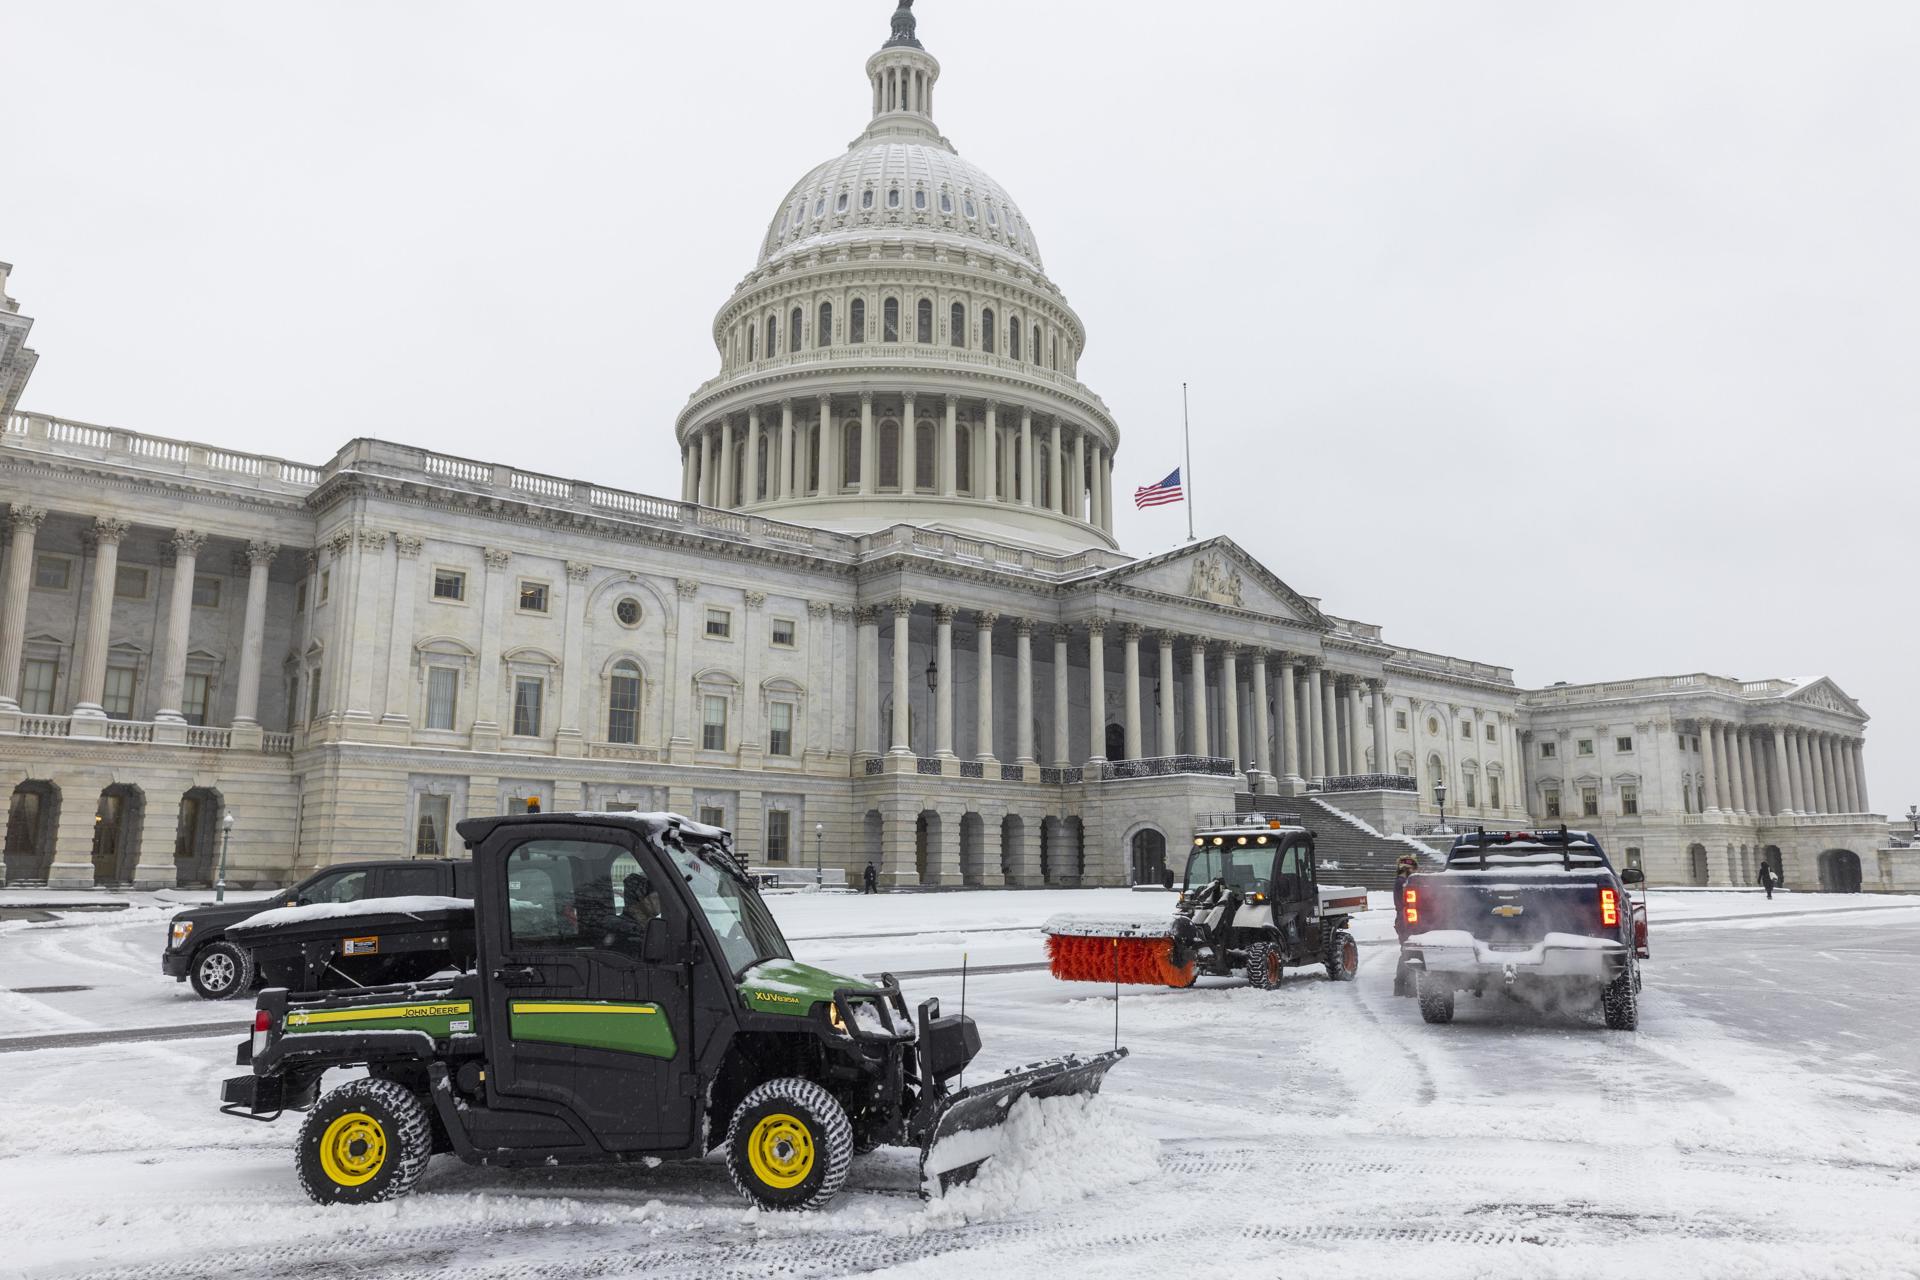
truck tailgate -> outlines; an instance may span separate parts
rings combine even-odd
[[[1600,905],[1601,877],[1579,873],[1530,876],[1504,871],[1451,871],[1416,877],[1409,883],[1419,894],[1420,918],[1416,933],[1432,930],[1463,930],[1496,949],[1527,950],[1549,933],[1610,937],[1617,929],[1603,925]]]

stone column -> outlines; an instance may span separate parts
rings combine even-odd
[[[978,685],[977,723],[978,759],[989,763],[995,760],[994,743],[995,714],[993,672],[993,630],[999,614],[989,611],[980,611],[976,618]]]
[[[1018,451],[1020,504],[1029,507],[1034,506],[1035,483],[1034,468],[1034,453],[1032,431],[1032,415],[1030,410],[1023,408],[1021,412]]]
[[[403,727],[410,722],[409,674],[413,655],[417,565],[423,539],[395,532],[392,537],[396,553],[392,601],[392,616],[388,639],[388,663],[381,723]]]
[[[1190,643],[1191,681],[1189,692],[1190,754],[1207,756],[1212,754],[1208,713],[1206,663],[1209,640],[1196,636]]]
[[[472,750],[496,750],[501,736],[499,701],[502,693],[503,675],[500,665],[501,633],[506,614],[511,607],[507,571],[513,554],[505,549],[487,547],[483,549],[485,571],[480,597],[480,640],[476,679],[475,715],[470,731]],[[682,644],[690,649],[693,640],[683,616]],[[679,691],[678,697],[692,699],[690,674],[686,686]],[[687,613],[683,597],[682,615]],[[329,661],[338,655],[328,654]]]
[[[1720,737],[1718,745],[1721,764],[1725,774],[1725,793],[1728,811],[1735,814],[1743,814],[1746,809],[1746,798],[1743,789],[1738,757],[1737,727],[1730,723],[1719,726]]]
[[[246,553],[249,570],[236,694],[235,726],[253,726],[258,724],[258,706],[270,566],[279,548],[274,543],[256,540],[249,542]]]
[[[1767,764],[1768,752],[1767,736],[1763,727],[1755,726],[1746,731],[1746,751],[1752,770],[1749,791],[1756,817],[1764,817],[1774,812]]]
[[[1241,755],[1240,712],[1241,702],[1238,677],[1238,657],[1240,646],[1231,642],[1222,646],[1220,685],[1221,689],[1221,713],[1225,755],[1233,760],[1236,771],[1244,771],[1252,767]]]
[[[1129,622],[1122,625],[1124,700],[1124,752],[1128,760],[1138,760],[1142,753],[1142,717],[1139,644],[1141,629],[1138,624]]]
[[[712,506],[718,505],[719,488],[717,471],[718,449],[716,436],[710,427],[704,426],[700,429],[699,447],[701,454],[698,501],[701,505]]]
[[[1792,814],[1796,809],[1787,780],[1787,752],[1784,729],[1778,724],[1771,726],[1772,746],[1770,763],[1773,812],[1777,814]]]
[[[695,486],[697,481],[696,451],[692,442],[683,443],[682,454],[683,473],[682,478],[681,502],[690,502],[698,500]]]
[[[833,416],[831,396],[819,396],[816,447],[819,451],[819,494],[838,494],[843,486],[843,461],[838,429]]]
[[[1063,472],[1061,454],[1061,423],[1057,416],[1050,420],[1049,436],[1047,508],[1056,513],[1062,509],[1061,497],[1063,482]]]
[[[1067,624],[1054,624],[1052,628],[1053,646],[1053,757],[1057,768],[1070,766],[1070,701],[1068,641],[1072,630]]]
[[[1744,810],[1750,815],[1762,814],[1754,756],[1755,744],[1748,729],[1743,726],[1736,731],[1741,780],[1741,795]]]
[[[900,465],[900,492],[904,495],[911,495],[917,492],[917,456],[918,450],[916,398],[913,392],[903,394],[903,407],[901,428]]]
[[[1004,500],[1006,496],[1000,485],[1000,444],[996,405],[989,401],[985,407],[985,450],[986,465],[982,476],[976,479],[976,488],[987,500]]]
[[[8,523],[11,533],[11,544],[0,605],[0,712],[17,712],[27,606],[34,575],[36,532],[48,513],[43,509],[16,503],[9,512]]]
[[[1267,653],[1263,650],[1255,650],[1250,653],[1251,675],[1252,720],[1254,741],[1252,755],[1254,769],[1264,775],[1273,776],[1275,769],[1271,754],[1271,719],[1268,702],[1269,692],[1267,669]]]
[[[563,665],[559,674],[558,724],[555,733],[556,751],[560,756],[577,758],[585,754],[585,742],[596,734],[600,717],[588,704],[587,692],[599,682],[586,670],[585,637],[587,626],[586,609],[589,592],[587,581],[593,568],[590,562],[567,560],[564,565],[566,588],[561,606],[564,611]],[[397,577],[411,578],[411,559],[403,550],[398,564]],[[389,692],[386,720],[394,713],[396,698]]]
[[[720,488],[715,507],[733,508],[735,491],[734,430],[732,419],[728,416],[722,419],[720,435],[720,464],[718,469]]]
[[[1163,757],[1176,755],[1174,639],[1171,633],[1162,630],[1159,636],[1159,693],[1157,713],[1158,725],[1158,754]]]
[[[1852,757],[1855,774],[1856,789],[1860,811],[1864,813],[1872,812],[1864,765],[1864,739],[1854,739],[1852,743]]]
[[[1700,725],[1700,741],[1702,753],[1702,771],[1706,787],[1706,803],[1704,812],[1710,814],[1721,812],[1719,785],[1715,758],[1717,754],[1716,738],[1719,727],[1711,721],[1701,720]]]
[[[1361,680],[1357,677],[1351,677],[1346,681],[1348,738],[1347,747],[1347,773],[1358,774],[1367,772],[1365,761],[1366,752],[1360,737],[1364,720],[1361,701]]]
[[[185,722],[180,707],[183,698],[185,670],[191,619],[192,598],[199,550],[206,542],[206,535],[190,529],[177,529],[170,538],[174,560],[166,628],[166,640],[155,721],[177,724]]]
[[[798,489],[804,488],[805,474],[795,450],[794,404],[791,398],[781,400],[782,420],[777,477],[777,498],[784,501],[793,497]]]
[[[954,757],[953,684],[953,659],[951,639],[953,610],[947,605],[936,605],[934,609],[936,681],[935,700],[935,755],[944,758]]]
[[[1798,730],[1785,726],[1782,731],[1784,747],[1783,758],[1783,768],[1786,774],[1790,808],[1798,817],[1811,813],[1812,803],[1806,789],[1801,757]]]
[[[1814,734],[1814,759],[1817,772],[1816,789],[1821,799],[1823,812],[1830,814],[1838,813],[1842,808],[1836,790],[1831,751],[1831,735],[1824,732]]]
[[[1330,776],[1338,772],[1337,753],[1337,728],[1335,718],[1335,675],[1317,665],[1309,672],[1314,701],[1314,754],[1316,774],[1322,777]]]
[[[893,601],[890,606],[893,617],[891,641],[892,649],[892,684],[893,704],[890,755],[911,755],[910,730],[911,674],[910,665],[910,623],[913,601],[903,597]]]
[[[855,674],[854,687],[856,704],[855,749],[859,756],[872,756],[880,754],[879,697],[880,678],[879,611],[875,606],[862,606],[856,612]]]
[[[945,411],[936,470],[937,489],[942,496],[950,498],[956,496],[957,462],[957,423],[958,399],[950,394],[945,399]]]
[[[1035,764],[1035,752],[1033,714],[1033,669],[1031,640],[1034,622],[1027,618],[1015,619],[1016,655],[1016,762],[1022,766]]]
[[[380,564],[384,557],[388,536],[385,531],[362,528],[355,533],[351,594],[345,604],[343,643],[338,657],[345,683],[335,685],[345,690],[344,712],[358,724],[373,721],[376,646],[368,641],[379,631],[379,600],[383,587]],[[490,610],[498,612],[515,608],[517,593],[510,583],[499,599],[490,598]]]
[[[1842,796],[1849,814],[1863,812],[1859,802],[1851,751],[1851,739],[1836,736],[1834,743],[1834,752]]]
[[[860,473],[857,492],[863,496],[877,493],[877,444],[874,433],[872,401],[872,393],[863,391],[860,395],[861,417],[860,458]]]
[[[1394,772],[1392,762],[1389,758],[1387,714],[1384,679],[1368,681],[1374,719],[1373,738],[1375,760],[1374,771],[1381,774],[1390,774]],[[1510,789],[1514,782],[1510,777],[1508,781]]]
[[[1826,811],[1819,792],[1817,769],[1813,756],[1813,739],[1810,731],[1802,730],[1797,733],[1797,751],[1807,804],[1806,813],[1819,814]]]
[[[94,569],[88,595],[87,620],[78,667],[77,697],[71,713],[75,717],[105,719],[102,705],[117,568],[118,548],[129,527],[126,522],[103,517],[95,520],[89,534],[89,540],[94,549]]]
[[[757,405],[748,407],[748,428],[745,451],[743,485],[741,506],[749,506],[758,501],[760,476],[759,455],[759,446],[762,438],[759,408]]]
[[[1089,660],[1088,697],[1090,713],[1089,751],[1088,758],[1091,763],[1106,760],[1105,680],[1104,619],[1098,616],[1089,619]]]
[[[1086,433],[1083,429],[1076,432],[1069,505],[1066,512],[1074,520],[1089,521],[1086,500],[1087,485],[1086,478]]]
[[[1283,654],[1279,658],[1279,684],[1281,719],[1279,739],[1279,757],[1276,763],[1279,774],[1294,784],[1301,781],[1303,769],[1299,757],[1296,673],[1292,654]]]

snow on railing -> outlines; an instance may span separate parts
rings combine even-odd
[[[179,440],[19,411],[7,416],[1,436],[9,446],[44,448],[57,453],[72,449],[123,456],[148,468],[167,467],[188,471],[221,472],[267,482],[278,481],[294,486],[310,488],[319,482],[321,469],[279,459]]]

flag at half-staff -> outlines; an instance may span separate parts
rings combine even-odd
[[[1137,488],[1135,492],[1136,508],[1144,508],[1183,501],[1182,471],[1177,468],[1157,484]]]

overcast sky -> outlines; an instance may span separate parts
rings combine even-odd
[[[1014,193],[1090,339],[1080,372],[1120,421],[1118,532],[1127,551],[1150,555],[1185,539],[1184,507],[1134,512],[1124,497],[1180,463],[1180,382],[1191,383],[1197,530],[1232,535],[1296,588],[1406,644],[1511,665],[1524,685],[1707,671],[1744,678],[1827,673],[1868,708],[1871,799],[1886,813],[1920,800],[1915,357],[1920,350],[1920,4],[1888,3],[1082,3],[921,0],[920,37],[944,65],[935,104],[942,131]],[[0,0],[0,73],[8,90],[0,155],[0,248],[42,359],[22,404],[33,410],[319,463],[364,434],[677,496],[673,415],[718,365],[710,327],[792,181],[853,139],[869,113],[863,59],[885,39],[891,0],[790,3],[103,3]]]

